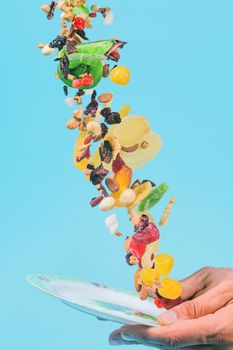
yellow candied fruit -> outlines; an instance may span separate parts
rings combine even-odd
[[[159,295],[165,298],[169,299],[174,300],[180,297],[182,292],[182,288],[181,284],[177,281],[173,279],[169,278],[164,278],[161,282],[161,286],[158,290]]]
[[[87,158],[85,158],[79,162],[76,161],[77,155],[78,157],[79,147],[82,146],[84,143],[84,141],[87,136],[87,132],[85,131],[81,131],[77,139],[74,150],[74,165],[81,171],[85,171],[87,166],[88,162]]]
[[[142,283],[150,287],[152,287],[154,282],[160,281],[159,280],[160,276],[157,273],[155,269],[149,268],[145,268],[140,271],[140,277],[142,281]]]
[[[121,117],[122,118],[123,118],[129,115],[129,114],[131,110],[131,106],[126,104],[127,105],[122,105],[119,111],[119,113]]]
[[[130,72],[128,68],[123,66],[121,66],[119,65],[112,69],[110,73],[110,80],[115,83],[123,86],[128,84],[130,79]]]
[[[125,165],[118,171],[114,178],[114,181],[120,186],[121,190],[122,188],[125,189],[129,187],[132,179],[132,169]]]
[[[154,257],[156,258],[154,259],[155,263],[155,269],[161,277],[162,276],[168,276],[172,269],[174,264],[174,260],[172,256],[167,254],[160,254]]]

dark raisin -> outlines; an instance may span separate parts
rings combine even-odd
[[[119,113],[117,112],[113,112],[111,113],[107,116],[105,118],[105,122],[110,125],[118,124],[121,123],[121,118]]]
[[[113,150],[111,145],[109,141],[105,140],[103,144],[101,144],[100,148],[99,146],[99,151],[100,157],[102,161],[108,164],[111,162],[112,158],[112,154]]]
[[[102,109],[100,113],[105,119],[110,113],[111,115],[111,108],[110,107],[106,107]]]
[[[50,4],[50,9],[48,13],[47,14],[47,19],[51,20],[54,16],[54,12],[57,5],[58,4],[54,1],[53,0]]]
[[[101,133],[103,139],[107,134],[108,132],[108,128],[106,124],[102,123],[100,124],[101,128]]]
[[[68,88],[65,84],[63,87],[63,90],[66,97],[68,94]]]
[[[91,181],[93,185],[97,185],[100,184],[107,175],[109,172],[106,168],[105,170],[102,164],[101,165],[94,169],[90,175],[90,181]]]
[[[66,40],[67,40],[66,36],[64,36],[58,35],[56,38],[49,43],[49,47],[54,48],[58,48],[60,51],[66,44]]]
[[[130,262],[130,259],[132,255],[132,254],[130,251],[127,255],[126,253],[125,260],[126,258],[126,263],[130,266],[134,265]]]
[[[150,182],[152,187],[155,187],[157,185],[155,183],[150,180],[143,180],[142,183],[149,182]]]

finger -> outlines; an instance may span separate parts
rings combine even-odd
[[[121,328],[121,338],[127,341],[134,341],[141,344],[149,346],[166,347],[184,347],[196,345],[207,344],[208,342],[214,344],[214,340],[218,331],[218,326],[219,322],[216,321],[215,315],[208,315],[198,319],[181,321],[171,325],[157,328],[144,326],[129,326]]]
[[[233,281],[224,281],[204,294],[194,299],[185,302],[175,307],[174,308],[159,315],[158,320],[161,325],[166,325],[171,324],[180,320],[195,319],[215,312],[229,303],[233,298]]]
[[[191,275],[188,277],[179,281],[182,284],[183,290],[181,297],[183,301],[190,299],[197,293],[201,291],[205,286],[205,281],[207,277],[209,274],[213,269],[212,267],[204,267]]]
[[[113,346],[126,345],[134,345],[139,344],[135,341],[128,341],[122,338],[121,335],[121,329],[119,329],[111,333],[111,335],[109,337],[109,344]]]

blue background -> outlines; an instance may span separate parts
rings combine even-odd
[[[75,276],[127,289],[133,290],[133,271],[126,266],[124,260],[123,239],[110,235],[104,225],[105,214],[90,208],[89,201],[95,192],[72,165],[72,153],[77,133],[68,131],[65,126],[73,111],[65,105],[61,82],[53,78],[56,66],[51,57],[43,57],[37,47],[38,42],[48,42],[56,36],[60,19],[58,10],[56,20],[49,23],[39,9],[43,3],[37,0],[6,2],[0,24],[7,34],[1,38],[4,49],[0,57],[1,61],[1,186],[0,301],[0,340],[1,348],[6,350],[77,349],[109,349],[108,334],[118,326],[110,323],[101,322],[66,307],[58,301],[40,293],[27,284],[26,275],[37,272]],[[233,1],[197,0],[190,1],[156,0],[139,1],[109,0],[98,3],[111,6],[115,15],[115,23],[109,27],[103,25],[100,19],[95,22],[95,29],[88,33],[91,40],[116,36],[129,42],[122,52],[121,63],[131,68],[132,78],[128,87],[119,87],[106,80],[99,85],[98,92],[112,90],[115,96],[114,110],[124,103],[131,103],[134,114],[148,115],[154,130],[163,136],[164,148],[155,161],[141,169],[134,177],[151,178],[157,183],[167,181],[171,187],[169,194],[153,212],[158,221],[170,195],[177,194],[177,201],[168,224],[162,231],[161,251],[173,254],[175,258],[174,277],[181,278],[205,265],[232,266],[232,181],[233,177],[232,156],[233,147],[232,135],[233,27]],[[125,213],[120,211],[120,230],[128,234],[130,229]]]

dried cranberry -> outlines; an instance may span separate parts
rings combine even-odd
[[[122,167],[126,165],[124,161],[121,157],[119,153],[118,153],[116,157],[113,161],[112,166],[112,170],[115,174],[119,172],[119,169],[120,171]]]
[[[93,18],[97,17],[97,14],[94,12],[90,13],[89,12],[89,17]]]
[[[84,140],[84,144],[89,144],[93,139],[94,138],[93,135],[89,134],[91,135],[88,135],[86,139]]]
[[[92,207],[94,207],[101,203],[101,202],[104,198],[105,197],[101,195],[101,196],[93,198],[91,202],[90,203]]]
[[[112,154],[113,150],[111,145],[109,141],[105,140],[103,144],[102,143],[100,147],[99,148],[99,152],[101,160],[102,161],[108,164],[111,162],[112,158]]]
[[[85,116],[86,115],[90,114],[93,118],[94,117],[96,116],[97,108],[98,110],[98,105],[99,105],[97,100],[95,99],[97,94],[96,91],[97,90],[94,90],[91,98],[91,102],[86,106],[86,110],[84,112]]]

